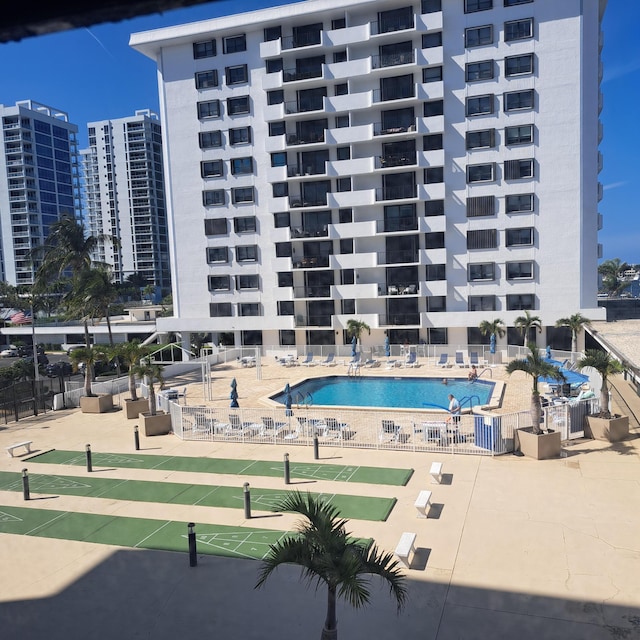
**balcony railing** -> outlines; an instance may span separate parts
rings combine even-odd
[[[413,15],[410,19],[403,16],[399,16],[396,18],[391,18],[380,21],[375,21],[371,23],[371,34],[374,35],[393,32],[403,30],[414,29]]]
[[[387,154],[383,156],[377,156],[375,163],[376,168],[384,168],[415,165],[417,164],[417,155],[415,151],[413,152],[406,152],[394,154]]]
[[[381,123],[374,123],[374,136],[387,135],[410,132],[416,132],[416,127],[415,122],[404,124],[393,124]]]
[[[299,227],[291,227],[291,238],[298,238],[324,237],[328,236],[328,227],[329,226],[325,225],[321,227],[315,226],[305,227],[307,226]]]
[[[372,56],[372,68],[377,69],[392,66],[407,64],[413,64],[415,61],[415,54],[413,50],[412,51],[392,53]]]
[[[321,33],[319,32],[311,32],[294,36],[286,36],[281,39],[281,45],[283,50],[303,47],[317,45],[321,44]]]
[[[379,89],[374,90],[372,94],[372,100],[374,103],[398,100],[415,98],[416,92],[415,84],[408,88],[410,89],[393,91],[389,89],[383,91]]]
[[[386,187],[376,189],[376,201],[381,201],[415,198],[417,197],[417,185],[399,185]]]
[[[390,313],[388,314],[379,314],[379,320],[380,326],[391,326],[398,325],[402,326],[413,325],[420,325],[420,313]]]
[[[296,299],[305,298],[330,298],[330,285],[310,285],[306,286],[294,287],[294,296]]]
[[[399,283],[387,284],[386,295],[414,295],[418,293],[418,282],[413,282],[411,283]]]
[[[302,195],[289,195],[289,204],[290,208],[310,207],[319,206],[327,206],[327,198],[325,193],[324,197],[302,197]]]
[[[323,268],[327,268],[329,265],[329,256],[317,256],[313,257],[304,257],[300,259],[293,259],[293,265],[294,269]]]
[[[314,132],[295,134],[287,134],[286,138],[288,145],[295,145],[317,143],[324,142],[325,134],[324,136],[324,130],[322,133]]]
[[[317,315],[311,315],[307,316],[301,315],[297,315],[295,318],[295,323],[296,327],[309,326],[322,326],[331,327],[331,314],[321,314]]]
[[[418,229],[418,221],[416,216],[402,216],[404,217],[393,218],[382,220],[378,220],[376,224],[376,231],[380,233],[387,233],[407,231],[414,231]]]
[[[378,252],[378,264],[402,264],[415,263],[419,261],[419,254],[417,250],[393,250],[385,252]]]
[[[295,177],[309,175],[326,175],[326,163],[322,163],[322,166],[318,165],[291,165],[287,166],[287,177]]]

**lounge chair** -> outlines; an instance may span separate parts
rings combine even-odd
[[[341,423],[337,421],[337,419],[329,417],[324,418],[324,423],[326,426],[324,433],[325,436],[335,435],[335,437],[342,439],[345,428],[346,430],[350,426],[346,423]]]
[[[383,419],[381,423],[381,429],[379,438],[381,442],[387,441],[398,441],[400,436],[401,426],[397,424],[392,420]]]
[[[366,360],[363,366],[365,367],[372,368],[378,367],[381,364],[375,359],[370,359]]]
[[[253,435],[260,430],[262,425],[249,422],[241,422],[240,417],[236,414],[229,414],[229,423],[225,430],[225,437],[243,437],[246,435]]]
[[[436,365],[442,367],[449,367],[448,359],[449,357],[447,353],[442,353],[441,355],[440,353],[440,358],[437,362]]]
[[[479,366],[479,361],[478,352],[472,352],[474,351],[470,352],[470,357],[469,361],[470,365],[475,365],[476,367]]]
[[[398,366],[398,360],[394,359],[390,359],[392,360],[387,360],[386,365],[386,369],[392,369]]]
[[[271,417],[261,417],[262,423],[259,431],[259,435],[263,437],[277,437],[288,424],[284,422],[277,422]]]
[[[414,351],[410,352],[409,353],[405,361],[403,364],[403,367],[416,367],[418,366],[417,357],[417,353]]]
[[[462,351],[456,351],[455,360],[455,364],[459,367],[463,368],[468,366],[467,365],[464,359],[464,355]]]
[[[324,366],[334,366],[338,363],[335,362],[335,354],[333,353],[329,353],[324,361],[323,360],[320,364]]]
[[[313,351],[306,354],[306,359],[299,364],[301,364],[305,366],[315,366],[316,362],[313,361],[314,357]]]
[[[351,365],[360,365],[361,354],[357,352],[347,364],[350,366]]]

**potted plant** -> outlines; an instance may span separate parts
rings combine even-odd
[[[585,436],[601,440],[606,440],[610,442],[615,442],[625,439],[629,434],[629,417],[621,415],[612,415],[609,410],[609,400],[608,379],[610,375],[623,372],[623,365],[608,352],[596,349],[586,350],[585,354],[578,362],[579,368],[591,367],[599,373],[602,379],[600,394],[600,410],[598,414],[585,416]]]
[[[529,352],[525,359],[515,359],[508,363],[506,371],[509,375],[519,370],[532,377],[532,388],[530,414],[532,423],[531,427],[516,430],[516,445],[524,455],[540,460],[560,456],[561,448],[561,433],[557,431],[544,431],[540,426],[542,414],[542,408],[540,394],[538,387],[540,377],[550,378],[562,382],[565,378],[559,368],[543,359],[534,343],[529,342],[528,346]]]
[[[136,371],[135,367],[140,364],[141,360],[149,355],[151,348],[147,346],[142,345],[138,339],[133,341],[116,344],[111,351],[112,358],[119,359],[128,369],[128,388],[130,397],[125,400],[125,413],[127,419],[137,419],[140,413],[148,410],[148,400],[144,398],[138,398],[136,382]]]
[[[138,364],[133,367],[135,375],[145,379],[148,386],[149,392],[148,403],[147,407],[148,411],[139,413],[139,418],[142,424],[145,436],[162,435],[170,433],[171,429],[171,415],[162,411],[158,412],[156,408],[156,400],[155,383],[163,383],[162,367],[155,363],[151,362],[147,359],[142,359]]]
[[[111,394],[93,394],[92,387],[93,373],[95,364],[103,355],[103,351],[93,347],[84,347],[72,350],[70,357],[74,370],[78,371],[80,365],[84,365],[84,385],[85,395],[80,398],[80,407],[83,413],[101,413],[113,410],[113,398]]]

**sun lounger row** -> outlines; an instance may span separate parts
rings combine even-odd
[[[455,364],[459,367],[480,366],[478,352],[470,352],[468,361],[466,360],[462,351],[456,351],[455,358]],[[437,362],[436,365],[442,367],[452,367],[454,363],[449,361],[449,353],[441,353]]]

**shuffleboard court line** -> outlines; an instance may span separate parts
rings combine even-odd
[[[205,495],[204,495],[199,499],[192,504],[196,506],[204,500],[220,489],[220,488],[221,487],[217,486],[210,491]]]
[[[134,548],[138,548],[138,547],[160,531],[161,530],[173,522],[173,521],[169,520],[171,521],[167,521],[155,530],[147,535],[147,536],[134,545]]]
[[[258,461],[254,460],[248,465],[240,470],[237,474],[238,475],[240,475],[247,472],[251,467],[258,463]]]
[[[43,528],[60,519],[72,513],[68,511],[58,514],[58,515],[30,530],[23,535],[37,535],[36,533],[39,529],[43,529]]]
[[[346,481],[346,482],[350,482],[352,477],[359,471],[360,467],[358,466],[359,467],[355,467],[353,471],[348,477]]]

